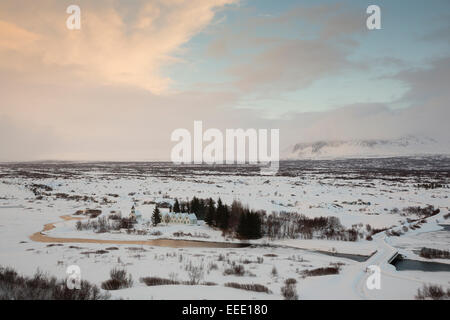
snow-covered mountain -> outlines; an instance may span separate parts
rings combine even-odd
[[[339,158],[372,157],[401,156],[432,155],[441,154],[450,155],[450,142],[443,143],[427,137],[407,136],[396,139],[387,140],[381,139],[349,140],[323,141],[318,141],[310,143],[298,143],[286,149],[281,155],[283,159],[316,159]]]

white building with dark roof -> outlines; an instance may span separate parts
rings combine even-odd
[[[183,213],[165,212],[167,213],[162,213],[162,222],[166,223],[179,224],[183,224],[196,225],[197,223],[197,218],[195,214],[193,213]]]

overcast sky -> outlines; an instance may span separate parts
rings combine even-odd
[[[173,144],[169,136],[175,128],[193,129],[193,120],[202,120],[205,128],[279,128],[282,148],[298,142],[325,140],[396,138],[412,134],[448,141],[450,112],[450,0],[419,1],[403,0],[334,1],[198,0],[77,0],[1,0],[0,5],[0,161],[57,159],[64,160],[168,160]],[[382,30],[368,31],[366,27],[366,7],[374,3],[381,7]],[[72,31],[66,28],[67,8],[71,3],[81,6],[82,28]]]

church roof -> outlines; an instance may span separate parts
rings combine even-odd
[[[182,218],[182,219],[187,218],[191,220],[197,219],[196,215],[193,213],[182,213],[168,212],[163,215],[169,215],[169,217]]]

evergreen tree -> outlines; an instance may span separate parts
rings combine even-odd
[[[193,213],[198,214],[200,207],[200,203],[199,199],[194,196],[191,201],[190,203],[189,212]]]
[[[248,233],[249,231],[248,238],[251,239],[257,239],[261,238],[261,229],[262,223],[261,218],[258,212],[250,212],[249,215],[249,219],[248,224],[249,222],[249,228]]]
[[[224,213],[224,207],[221,198],[219,197],[217,204],[217,208],[216,213],[214,217],[214,224],[215,226],[220,228],[222,220]]]
[[[229,220],[230,214],[229,209],[227,205],[221,205],[219,210],[219,206],[218,205],[217,214],[217,218],[218,222],[217,223],[219,228],[224,231],[227,231],[229,226]]]
[[[215,212],[216,210],[214,200],[211,198],[209,198],[207,203],[206,212],[205,221],[209,226],[213,226],[214,224]]]
[[[231,230],[237,230],[237,229],[239,225],[240,216],[243,214],[244,208],[241,202],[234,200],[231,206],[228,228]]]
[[[177,213],[181,212],[180,207],[180,205],[177,198],[176,197],[175,202],[173,208],[173,210],[176,214]]]
[[[206,211],[206,201],[203,199],[199,199],[199,205],[198,212],[196,212],[197,217],[199,220],[203,220],[205,219]]]
[[[261,229],[262,223],[261,218],[258,212],[248,211],[250,210],[245,210],[245,212],[241,214],[238,228],[238,232],[239,236],[245,239],[256,239],[261,238]]]
[[[240,237],[246,239],[248,238],[248,225],[247,212],[243,212],[240,216],[238,228],[237,232]]]
[[[157,226],[161,221],[161,218],[160,211],[157,206],[156,206],[153,212],[151,220],[152,220],[152,222],[153,226]]]

